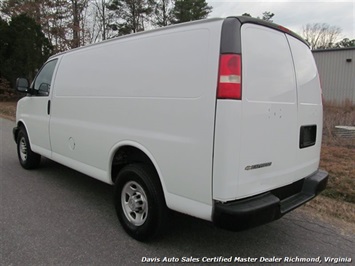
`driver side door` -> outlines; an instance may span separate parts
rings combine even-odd
[[[30,140],[32,150],[46,157],[51,157],[51,148],[49,130],[51,95],[50,87],[51,87],[54,71],[55,71],[58,59],[50,60],[41,68],[33,82],[30,89],[32,95],[23,99],[23,104],[19,105],[23,108],[20,112],[25,123]]]

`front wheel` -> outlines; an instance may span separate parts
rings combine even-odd
[[[33,152],[31,149],[28,137],[26,130],[22,127],[19,131],[17,137],[17,150],[19,161],[22,167],[26,169],[33,169],[38,167],[40,163],[41,157],[39,154]]]
[[[167,214],[167,209],[162,189],[156,172],[149,166],[142,164],[132,164],[123,168],[118,174],[115,185],[115,205],[118,218],[125,231],[136,240],[143,241],[149,240],[161,233],[166,224]]]

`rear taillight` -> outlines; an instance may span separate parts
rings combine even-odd
[[[234,99],[241,100],[241,90],[242,92],[241,83],[241,56],[238,54],[222,54],[220,57],[219,74],[218,78],[217,99]]]

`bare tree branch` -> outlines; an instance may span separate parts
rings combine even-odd
[[[323,23],[315,23],[311,24],[306,24],[306,25],[302,27],[302,34],[303,36],[310,45],[311,49],[324,49],[334,47],[336,41],[341,33],[342,29],[340,27],[334,26],[330,26],[329,24]]]

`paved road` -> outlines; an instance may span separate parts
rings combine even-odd
[[[148,258],[162,261],[165,257],[179,259],[179,262],[193,258],[197,261],[208,260],[215,262],[210,264],[224,265],[227,263],[217,263],[223,259],[239,260],[256,258],[259,264],[261,257],[270,258],[274,257],[279,258],[285,263],[285,257],[290,257],[294,262],[298,258],[320,258],[325,264],[325,257],[337,258],[342,257],[352,258],[354,265],[355,255],[355,234],[327,223],[303,211],[294,211],[283,218],[270,224],[247,231],[234,233],[215,228],[209,223],[179,214],[173,214],[168,233],[160,239],[150,243],[140,243],[128,237],[118,223],[112,203],[112,187],[46,159],[42,161],[41,169],[28,171],[21,168],[18,162],[11,133],[14,123],[0,118],[0,216],[1,233],[0,238],[0,265],[124,265],[139,264]]]

